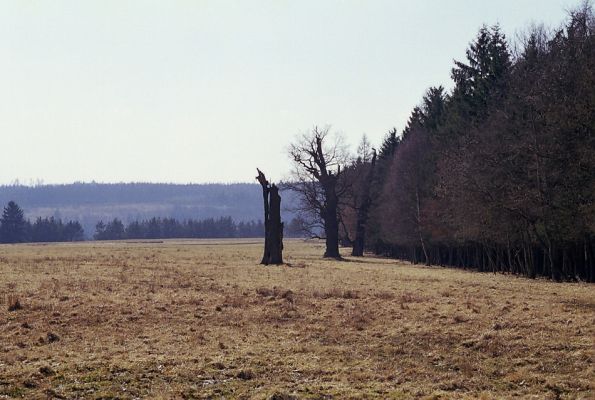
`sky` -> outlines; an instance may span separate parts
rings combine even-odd
[[[20,183],[121,182],[254,182],[257,166],[275,181],[287,178],[290,167],[287,147],[297,136],[317,125],[342,133],[354,150],[364,133],[376,147],[391,127],[402,129],[413,107],[419,103],[427,87],[441,85],[450,88],[450,71],[454,59],[463,60],[467,46],[483,23],[500,25],[510,39],[533,22],[557,27],[578,1],[562,0],[416,0],[402,1],[358,0],[243,1],[139,0],[0,0],[0,184]]]

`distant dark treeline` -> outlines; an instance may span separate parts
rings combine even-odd
[[[262,221],[236,222],[230,217],[210,218],[199,220],[189,219],[181,221],[171,218],[155,218],[131,222],[126,225],[120,220],[116,218],[107,223],[100,221],[96,226],[94,238],[95,240],[148,239],[189,238],[249,238],[264,237],[264,225]],[[285,236],[290,237],[301,237],[301,226],[297,220],[293,220],[287,225]]]
[[[99,240],[144,239],[189,238],[255,238],[264,236],[264,226],[262,221],[235,222],[230,216],[217,218],[176,220],[175,218],[161,218],[155,217],[144,220],[136,220],[125,225],[122,221],[116,218],[106,224],[102,221],[96,223],[94,239]],[[53,217],[39,217],[32,223],[24,217],[24,211],[13,201],[9,201],[4,208],[0,221],[0,243],[49,242],[58,242],[81,241],[85,239],[83,228],[78,221],[72,221],[64,222]],[[302,237],[301,223],[296,218],[286,224],[285,237]]]
[[[0,243],[44,242],[60,242],[79,241],[84,240],[84,230],[78,221],[69,221],[65,223],[62,220],[51,217],[47,218],[38,218],[32,223],[24,218],[24,214],[21,208],[15,202],[10,201],[4,208],[0,222]]]
[[[71,184],[25,186],[17,184],[0,186],[0,204],[5,204],[9,201],[16,201],[25,211],[25,217],[33,220],[39,216],[65,220],[78,220],[87,234],[87,239],[91,239],[97,222],[101,220],[110,221],[117,218],[125,222],[150,219],[155,216],[180,220],[217,218],[229,216],[235,221],[255,221],[262,218],[262,193],[259,185],[255,183],[213,184],[173,184],[151,183],[75,183]],[[291,208],[294,195],[289,192],[283,194],[283,207]],[[282,210],[282,216],[285,221],[290,221],[294,216],[292,212]]]

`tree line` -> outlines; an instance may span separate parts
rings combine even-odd
[[[454,87],[448,92],[441,86],[429,88],[400,134],[395,128],[389,132],[377,152],[363,139],[356,158],[349,157],[339,137],[318,127],[298,138],[288,151],[295,167],[291,182],[285,185],[301,194],[297,210],[312,233],[327,238],[326,256],[338,257],[338,241],[354,245],[353,255],[361,255],[356,246],[365,246],[376,253],[420,263],[553,278],[595,281],[595,207],[593,203],[595,188],[595,19],[589,2],[570,12],[567,20],[559,29],[549,30],[541,26],[531,28],[512,45],[498,26],[483,26],[467,49],[465,61],[456,61],[451,71]]]
[[[100,221],[96,224],[96,228],[93,238],[97,240],[144,239],[191,238],[257,238],[264,237],[264,225],[262,221],[235,222],[230,216],[226,217],[201,219],[186,219],[181,221],[174,218],[162,218],[154,217],[149,219],[132,221],[125,225],[120,219],[116,218],[106,223]],[[85,240],[84,230],[78,221],[63,222],[61,219],[52,217],[37,217],[33,223],[25,218],[23,210],[13,201],[9,201],[3,210],[0,220],[0,243],[51,242],[62,242],[81,241]],[[287,224],[286,237],[298,237],[302,236],[301,224],[299,220],[293,219]]]
[[[24,211],[13,201],[9,201],[3,210],[2,216],[0,219],[0,243],[46,242],[61,242],[80,241],[84,240],[84,231],[81,225],[78,221],[72,221],[64,222],[60,219],[49,217],[44,218],[39,217],[32,223],[24,217]]]
[[[100,240],[147,239],[188,238],[260,238],[264,236],[265,228],[262,220],[243,222],[245,221],[236,222],[230,217],[178,220],[174,218],[159,218],[155,217],[150,219],[132,221],[125,225],[120,219],[116,218],[106,223],[98,221],[93,239]],[[293,220],[287,226],[286,237],[297,237],[301,236],[299,220]]]
[[[9,201],[14,201],[27,211],[27,215],[52,215],[57,219],[79,221],[87,234],[87,238],[91,238],[95,230],[96,223],[100,220],[106,222],[116,217],[123,221],[149,219],[153,217],[171,217],[181,220],[189,218],[217,218],[221,216],[230,216],[237,221],[246,221],[262,219],[260,188],[257,184],[249,183],[221,184],[178,184],[156,183],[91,183],[53,184],[41,184],[34,186],[10,185],[0,185],[0,204],[4,205]],[[283,200],[284,205],[292,204],[292,195],[285,194]],[[290,221],[294,216],[282,209],[283,220]]]

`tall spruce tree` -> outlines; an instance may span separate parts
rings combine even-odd
[[[25,220],[23,211],[14,201],[10,201],[4,208],[2,216],[0,220],[0,240],[5,243],[19,243],[27,241],[27,221]]]

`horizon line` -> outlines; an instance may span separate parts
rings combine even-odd
[[[23,187],[32,188],[54,186],[85,185],[130,185],[141,184],[182,186],[203,185],[221,185],[258,184],[257,182],[237,181],[224,182],[220,181],[208,182],[171,182],[131,181],[97,181],[93,180],[89,181],[55,182],[47,183],[42,181],[38,182],[22,182],[18,179],[9,183],[0,183],[0,188],[15,187]]]

